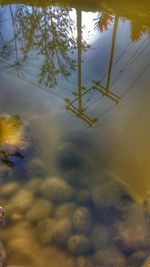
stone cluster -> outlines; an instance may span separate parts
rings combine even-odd
[[[116,266],[123,267],[138,267],[144,260],[148,256],[148,252],[150,248],[150,238],[149,221],[150,215],[149,194],[147,194],[143,204],[137,202],[129,192],[125,185],[111,177],[106,176],[99,179],[101,183],[90,188],[75,188],[64,179],[57,177],[40,178],[40,174],[38,177],[30,180],[23,186],[17,181],[8,182],[1,185],[0,190],[0,200],[7,212],[7,227],[20,223],[26,223],[30,227],[34,228],[36,233],[37,241],[43,248],[53,245],[59,248],[67,251],[70,255],[74,255],[80,263],[79,257],[83,257],[86,261],[86,266],[93,267],[105,266],[110,267]],[[15,242],[13,239],[8,242],[8,248],[13,247]],[[24,240],[20,240],[17,242],[24,242]]]

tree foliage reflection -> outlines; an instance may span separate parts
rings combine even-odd
[[[71,53],[73,54],[76,49],[76,40],[74,35],[75,29],[75,25],[73,21],[70,16],[70,9],[57,7],[37,8],[34,7],[30,8],[26,6],[22,5],[17,5],[15,13],[15,20],[17,31],[17,36],[22,44],[22,49],[24,56],[28,55],[32,48],[42,57],[42,62],[39,81],[44,83],[50,87],[57,85],[57,78],[59,75],[66,78],[71,75],[72,71],[76,70],[76,63],[72,56],[71,58]]]

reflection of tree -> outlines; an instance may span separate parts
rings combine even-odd
[[[135,19],[130,20],[131,30],[131,39],[134,43],[135,42],[141,39],[144,33],[149,32],[149,27],[147,26],[144,26],[148,24],[148,19],[146,16],[145,18],[145,25],[144,24],[143,23],[143,15],[140,20],[140,18],[137,19],[135,16]],[[101,31],[99,32],[103,32],[109,29],[107,28],[110,27],[114,20],[114,16],[111,12],[110,14],[103,12],[101,12],[98,17],[99,18],[95,19],[95,29]],[[122,20],[122,21],[126,21],[123,17]],[[149,26],[150,26],[150,22],[149,22]]]
[[[40,74],[40,81],[51,87],[57,85],[57,80],[58,74],[66,78],[67,78],[76,67],[75,61],[71,58],[70,54],[73,53],[76,48],[76,44],[74,36],[74,21],[70,18],[69,9],[60,8],[58,7],[38,8],[34,8],[30,9],[23,5],[17,5],[15,15],[15,21],[17,29],[17,36],[23,45],[23,52],[26,57],[33,47],[37,52],[39,54],[43,56],[42,64]]]
[[[95,29],[101,30],[99,31],[102,32],[105,30],[108,30],[108,28],[112,23],[114,19],[112,15],[108,14],[102,12],[102,14],[101,12],[99,16],[96,20],[95,27]]]
[[[143,34],[147,32],[149,32],[149,28],[141,24],[141,22],[136,20],[132,20],[130,23],[131,27],[131,39],[134,43],[135,42],[142,38]]]

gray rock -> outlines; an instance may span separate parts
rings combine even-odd
[[[78,255],[87,253],[90,249],[91,245],[90,247],[90,242],[87,236],[86,236],[82,234],[75,234],[77,235],[72,235],[68,240],[67,245],[68,251],[72,254]]]
[[[56,203],[60,203],[68,201],[71,201],[74,197],[74,192],[71,186],[69,185],[64,181],[59,178],[55,177],[51,177],[51,178],[46,179],[41,186],[41,194],[48,199]]]
[[[39,199],[37,200],[35,201],[37,202],[34,202],[33,206],[29,209],[25,217],[27,221],[33,223],[37,223],[42,220],[47,218],[52,214],[53,210],[53,205],[48,201],[44,199]]]
[[[122,267],[126,266],[126,259],[124,255],[116,248],[115,247],[111,247],[102,250],[98,250],[93,256],[93,261],[94,265],[99,266],[106,267],[104,266],[110,267],[115,267],[113,266]]]
[[[11,206],[13,210],[20,212],[25,212],[30,208],[33,203],[34,199],[33,194],[29,191],[25,189],[21,189],[12,197],[11,202]]]
[[[59,221],[58,221],[55,226],[54,233],[54,241],[57,245],[64,246],[66,243],[68,239],[72,234],[72,226],[71,222],[67,219],[63,219]]]
[[[101,224],[98,224],[94,225],[94,226],[90,236],[91,241],[91,245],[94,251],[95,251],[106,248],[110,243],[110,232],[107,227]]]
[[[43,245],[47,245],[53,242],[54,240],[54,233],[56,222],[54,219],[46,219],[44,220],[43,220],[39,223],[38,224],[36,229],[37,231],[37,235],[41,244]]]
[[[55,210],[54,216],[56,219],[57,220],[63,219],[66,218],[72,221],[72,218],[75,211],[77,207],[75,203],[74,202],[70,202],[68,203],[64,203],[57,206]]]
[[[73,218],[73,227],[76,233],[82,233],[84,234],[89,233],[90,230],[92,226],[92,218],[91,213],[89,208],[85,207],[79,207],[79,209],[78,207],[74,213]]]

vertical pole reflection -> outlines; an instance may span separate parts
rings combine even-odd
[[[77,81],[78,87],[78,96],[79,110],[79,114],[83,113],[82,112],[82,103],[81,99],[82,101],[81,92],[81,48],[82,32],[82,15],[81,10],[77,9],[76,11],[77,15],[77,55],[78,61],[77,59],[78,63],[78,83]]]
[[[110,92],[109,91],[110,81],[112,69],[113,60],[114,56],[115,45],[117,32],[119,17],[117,14],[115,17],[113,31],[112,40],[111,51],[110,55],[109,66],[107,80],[106,89],[106,93]]]

